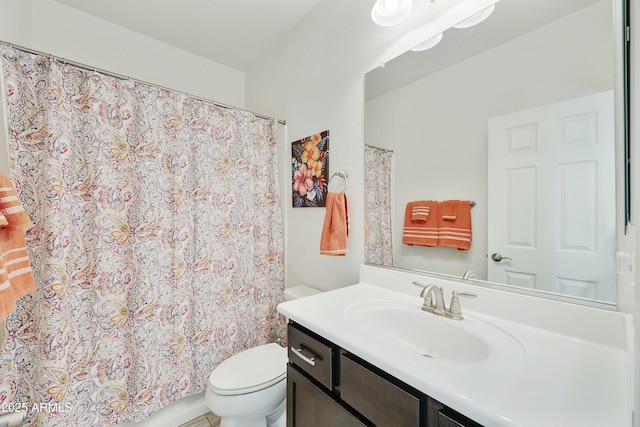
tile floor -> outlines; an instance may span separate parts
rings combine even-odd
[[[220,423],[220,418],[209,411],[207,414],[205,414],[179,426],[180,427],[219,427]]]

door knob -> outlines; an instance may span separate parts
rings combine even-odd
[[[512,260],[511,258],[502,256],[500,253],[493,253],[491,256],[492,260],[496,262],[499,262],[503,260]]]

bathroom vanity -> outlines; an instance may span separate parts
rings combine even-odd
[[[360,284],[281,304],[277,309],[288,318],[288,349],[289,355],[287,401],[288,427],[365,426],[423,427],[476,426],[614,426],[631,427],[633,394],[630,372],[633,358],[629,316],[625,314],[475,286],[464,280],[453,280],[365,265],[361,269]],[[413,281],[443,287],[446,297],[453,291],[477,293],[477,299],[461,299],[463,320],[455,320],[422,311],[421,289]]]
[[[480,425],[384,372],[356,356],[292,321],[288,326],[289,358],[287,392],[287,426],[323,427],[330,426],[352,427],[365,426],[422,427],[430,426],[445,427],[475,427]]]

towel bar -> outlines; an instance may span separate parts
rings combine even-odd
[[[343,171],[338,171],[333,174],[329,180],[328,187],[330,184],[332,179],[336,176],[338,176],[344,179],[344,186],[342,191],[344,191],[346,190],[348,175],[349,175],[347,171],[345,170],[341,170]]]

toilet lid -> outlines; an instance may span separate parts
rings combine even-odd
[[[287,353],[286,349],[275,343],[271,343],[251,348],[236,354],[224,361],[214,369],[209,378],[209,387],[216,393],[223,395],[233,395],[249,393],[266,388],[286,378]]]

